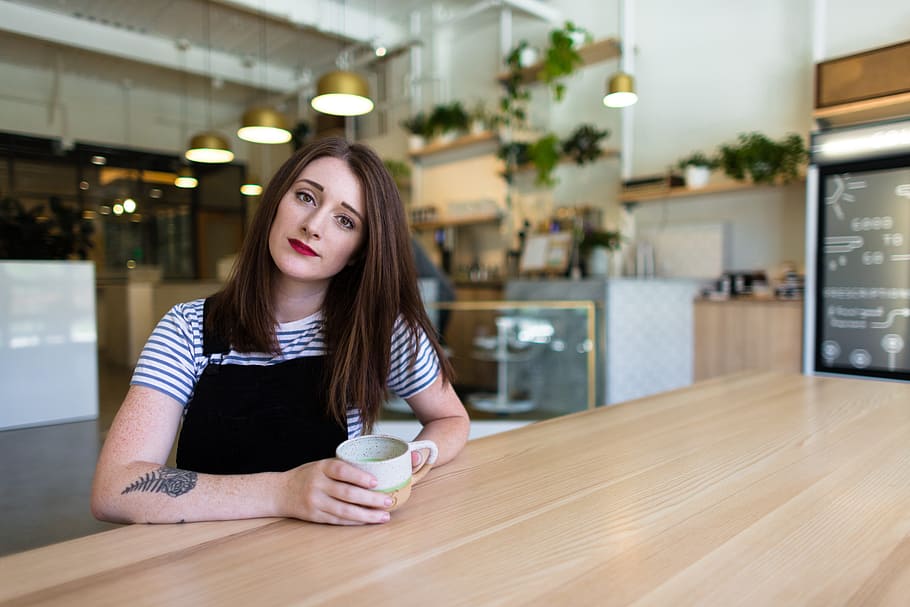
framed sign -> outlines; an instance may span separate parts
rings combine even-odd
[[[572,235],[567,232],[532,235],[527,238],[520,261],[519,270],[522,274],[536,273],[559,274],[567,271],[571,254],[572,242]]]

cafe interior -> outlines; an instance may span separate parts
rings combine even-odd
[[[146,340],[159,319],[175,304],[208,296],[223,285],[270,175],[300,146],[319,137],[339,136],[369,144],[382,158],[399,188],[414,241],[435,270],[420,276],[421,295],[457,373],[455,388],[471,415],[471,444],[523,433],[596,410],[629,411],[643,401],[755,370],[807,377],[838,358],[817,304],[821,249],[815,141],[825,130],[889,123],[910,118],[910,7],[900,0],[771,0],[759,2],[620,0],[127,0],[0,0],[0,466],[0,557],[120,528],[92,518],[88,503],[95,460]],[[910,379],[902,341],[910,338],[907,315],[898,314],[885,349],[891,357],[878,374],[853,348],[846,374],[857,382]],[[411,440],[421,428],[406,402],[390,395],[375,431]],[[763,148],[777,155],[771,168],[747,164]],[[419,508],[419,489],[408,508]]]

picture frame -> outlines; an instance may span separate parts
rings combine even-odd
[[[557,233],[532,235],[527,238],[519,263],[519,274],[551,274],[556,275],[564,273],[568,270],[572,246],[572,235],[566,231]]]

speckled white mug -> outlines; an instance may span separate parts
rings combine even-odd
[[[436,462],[438,455],[437,445],[433,441],[427,440],[407,442],[394,436],[374,434],[362,436],[347,440],[339,445],[336,450],[336,457],[373,475],[379,482],[374,490],[389,494],[394,503],[385,510],[394,510],[404,504],[410,496],[411,486],[422,478]],[[411,452],[427,448],[429,454],[416,470],[412,470]]]

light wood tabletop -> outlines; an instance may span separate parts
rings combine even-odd
[[[0,559],[0,605],[472,605],[910,605],[910,385],[869,380],[758,373],[720,378],[661,395],[545,421],[471,442],[454,462],[434,470],[416,487],[410,501],[386,525],[350,528],[274,519],[154,526],[130,526]]]

